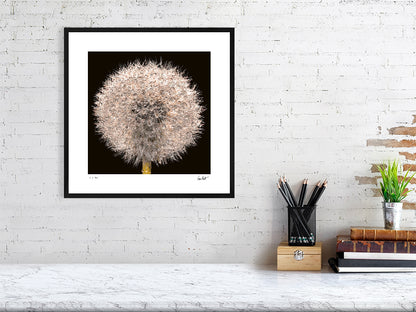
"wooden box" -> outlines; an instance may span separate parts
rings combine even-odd
[[[307,270],[321,270],[321,259],[322,243],[318,242],[313,246],[289,246],[287,242],[282,242],[277,249],[277,270]]]

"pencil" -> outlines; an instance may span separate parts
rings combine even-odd
[[[311,207],[307,210],[309,211],[305,211],[306,214],[304,216],[307,222],[308,222],[315,208],[314,208],[325,190],[327,185],[327,180],[325,179],[320,188],[315,196],[313,203],[312,202]]]
[[[311,231],[307,223],[307,222],[301,212],[296,209],[293,209],[293,210],[298,221],[308,236],[311,232]]]
[[[289,223],[289,228],[291,228],[290,237],[291,237],[290,240],[292,243],[296,243],[298,238],[302,237],[301,236],[301,235],[297,219],[295,213],[296,212],[289,208],[288,211],[289,215],[289,219],[290,219],[292,223],[292,228]]]
[[[322,194],[325,190],[327,185],[327,180],[325,180],[315,197],[313,204],[313,206],[316,205],[322,195]]]
[[[291,204],[285,194],[280,185],[280,181],[277,185],[277,186],[279,190],[282,195],[282,196],[287,203],[289,207],[290,205],[291,207]]]
[[[318,190],[320,186],[320,180],[316,185],[313,191],[307,204],[307,206],[311,206],[313,202],[314,198],[315,197]]]
[[[285,182],[284,183],[284,178],[280,178],[281,184],[282,189],[288,200],[290,204],[289,206],[291,207],[295,207],[295,205],[291,197],[287,188],[287,186]]]
[[[292,191],[288,182],[287,181],[286,177],[284,177],[284,181],[287,189],[289,193],[290,197],[291,198],[295,208],[296,206],[297,208],[297,203]]]
[[[311,202],[310,206],[313,206],[316,200],[316,198],[319,194],[322,188],[323,182],[321,183],[320,184],[316,192],[313,197],[312,199],[311,197]]]
[[[302,186],[300,195],[299,200],[299,204],[298,202],[299,207],[302,207],[303,205],[303,203],[305,195],[307,188],[307,179],[304,179]]]

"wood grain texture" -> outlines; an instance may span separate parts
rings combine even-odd
[[[382,228],[356,228],[352,227],[350,231],[350,235],[352,240],[366,240],[371,241],[375,240],[384,241],[416,241],[416,229],[389,230]]]
[[[304,270],[321,270],[322,260],[322,243],[318,242],[315,246],[288,246],[288,242],[284,242],[279,245],[277,252],[277,270],[285,270],[289,271]],[[304,254],[304,258],[301,260],[295,260],[294,254],[296,250],[301,250]]]
[[[351,240],[349,236],[339,235],[337,238],[336,252],[355,252],[394,253],[416,253],[416,241],[397,241],[367,240]]]

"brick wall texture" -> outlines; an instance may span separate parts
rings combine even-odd
[[[328,188],[321,200],[317,212],[318,239],[324,242],[324,259],[334,254],[335,235],[347,232],[351,225],[382,225],[381,198],[376,191],[378,175],[373,166],[399,156],[407,169],[416,170],[416,3],[412,1],[325,0],[273,1],[211,1],[205,0],[157,1],[20,1],[0,0],[0,262],[228,262],[275,263],[277,244],[286,238],[287,213],[282,199],[276,189],[277,177],[286,173],[296,193],[304,176],[312,182],[325,178],[329,180]],[[63,29],[69,27],[236,27],[236,146],[236,199],[63,199]],[[416,196],[412,193],[402,217],[405,226],[416,226],[415,207]]]

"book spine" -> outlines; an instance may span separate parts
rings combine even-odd
[[[391,253],[416,253],[416,241],[409,242],[407,241],[379,241],[357,240],[337,240],[336,252],[368,252]]]
[[[416,267],[416,260],[378,260],[370,259],[371,260],[364,259],[366,260],[360,259],[346,259],[338,258],[338,267]]]
[[[374,229],[351,228],[350,232],[350,236],[352,240],[368,240],[368,241],[372,240],[387,241],[416,241],[416,231],[408,230],[396,230]]]

